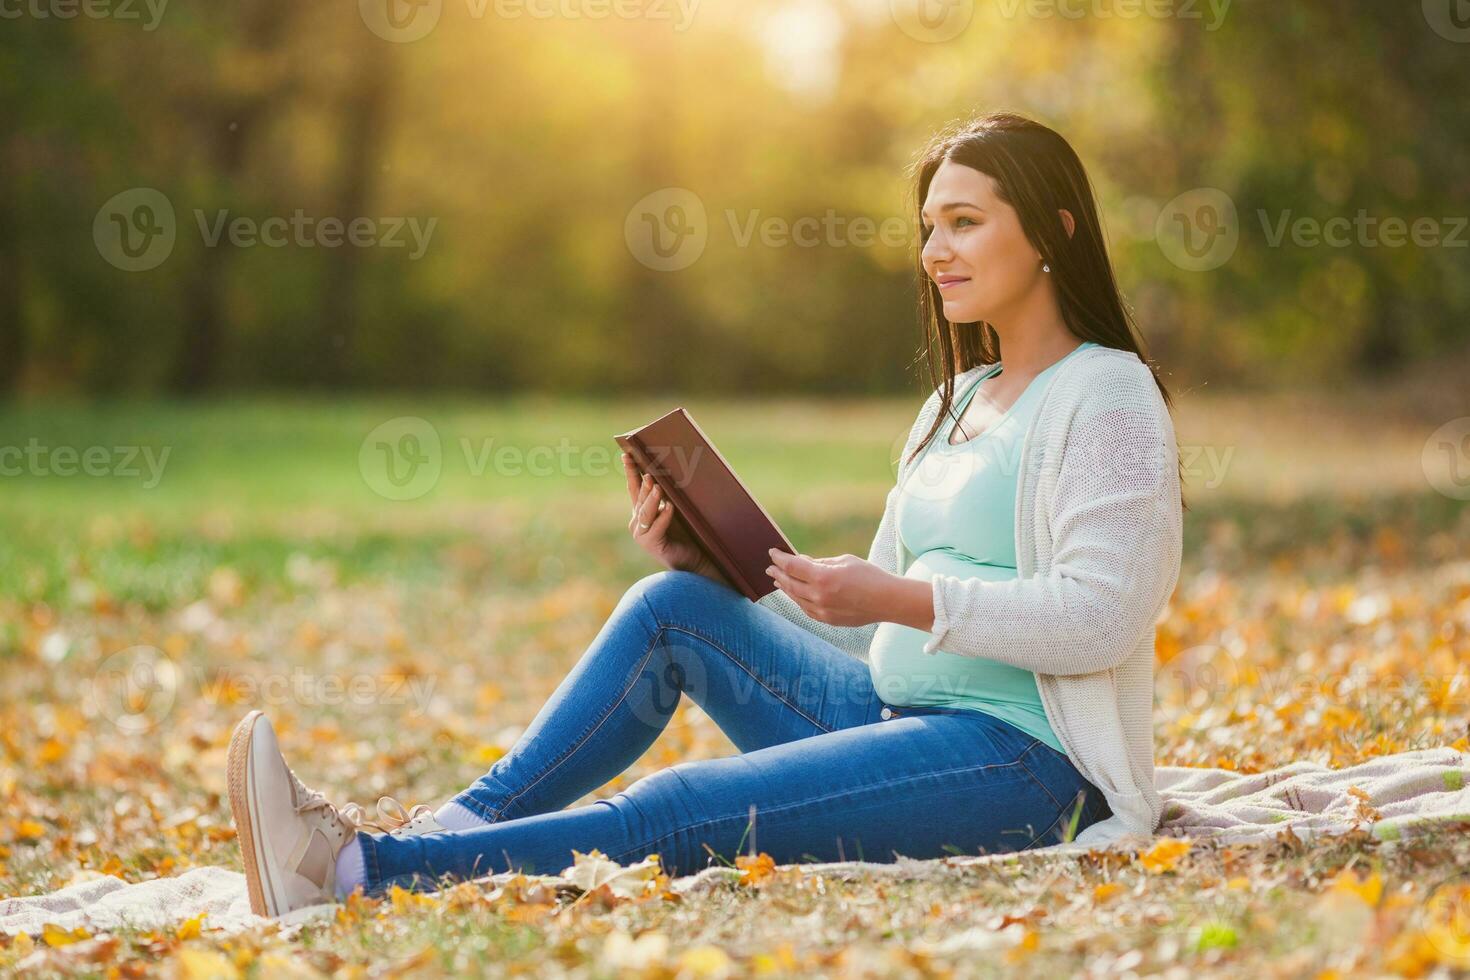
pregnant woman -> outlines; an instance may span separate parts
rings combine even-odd
[[[1153,783],[1154,626],[1178,581],[1183,503],[1168,393],[1145,357],[1114,280],[1089,180],[1075,152],[1056,131],[1014,114],[993,114],[937,135],[914,164],[914,212],[922,226],[920,310],[934,389],[911,426],[868,558],[774,554],[768,571],[778,588],[754,604],[734,589],[681,532],[672,507],[625,456],[632,538],[666,569],[635,582],[514,747],[473,784],[435,809],[380,800],[377,821],[302,784],[284,761],[269,721],[255,710],[237,725],[227,758],[230,798],[254,912],[273,916],[363,890],[369,895],[511,870],[555,874],[595,847],[622,864],[656,853],[669,875],[686,874],[754,845],[781,863],[991,853],[1154,832],[1162,805]],[[625,770],[652,745],[684,694],[700,705],[740,750],[734,757],[680,763],[638,780],[611,798],[567,808]]]

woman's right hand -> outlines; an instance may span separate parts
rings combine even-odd
[[[710,565],[702,551],[683,526],[673,521],[674,507],[648,475],[642,474],[627,452],[622,456],[632,507],[629,530],[639,546],[669,570],[687,570],[714,577],[710,570]]]

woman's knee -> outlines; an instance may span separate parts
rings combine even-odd
[[[680,570],[664,570],[647,575],[630,586],[623,598],[627,601],[643,601],[661,623],[682,619],[685,612],[707,609],[713,603],[738,595],[723,585],[695,572]]]

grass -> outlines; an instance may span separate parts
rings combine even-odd
[[[0,408],[0,447],[35,445],[56,469],[56,447],[103,447],[114,471],[130,446],[169,454],[153,487],[144,475],[58,475],[32,463],[0,477],[0,782],[0,895],[41,893],[98,870],[134,881],[204,863],[240,867],[223,786],[223,752],[233,722],[261,698],[261,681],[295,669],[307,693],[269,706],[289,758],[334,798],[437,801],[470,782],[513,741],[634,580],[656,569],[626,536],[627,499],[611,436],[684,403],[804,553],[866,553],[915,400],[741,403],[697,398],[605,403],[533,397],[506,401],[257,399],[196,405],[54,404]],[[518,882],[460,889],[433,905],[409,897],[347,906],[337,919],[292,932],[219,937],[208,929],[0,944],[0,967],[59,973],[141,970],[355,975],[370,972],[695,976],[751,973],[861,975],[1119,972],[1239,975],[1430,971],[1445,952],[1430,936],[1433,888],[1470,858],[1463,833],[1386,845],[1365,831],[1339,840],[1226,848],[1197,844],[1166,870],[1127,857],[1025,855],[980,865],[935,863],[938,874],[858,879],[754,868],[686,896],[573,901]],[[1340,766],[1403,748],[1457,743],[1468,735],[1465,690],[1449,683],[1470,655],[1470,526],[1465,502],[1432,491],[1419,461],[1444,402],[1382,387],[1364,393],[1255,396],[1183,393],[1176,418],[1180,446],[1194,447],[1184,573],[1158,634],[1157,761],[1257,771],[1298,758]],[[439,479],[416,499],[386,499],[383,471],[361,457],[369,432],[407,415],[430,421],[441,442]],[[676,761],[727,755],[735,749],[687,700],[653,749],[593,799]],[[168,697],[132,704],[104,684],[110,657],[144,644],[176,665]],[[367,701],[333,703],[318,681],[348,672],[374,679]],[[549,474],[516,468],[528,460],[557,461]],[[118,717],[157,723],[134,733]]]

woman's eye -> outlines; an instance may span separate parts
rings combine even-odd
[[[959,227],[961,222],[968,222],[972,224],[978,224],[971,219],[967,217],[962,216],[956,219],[956,226]]]

